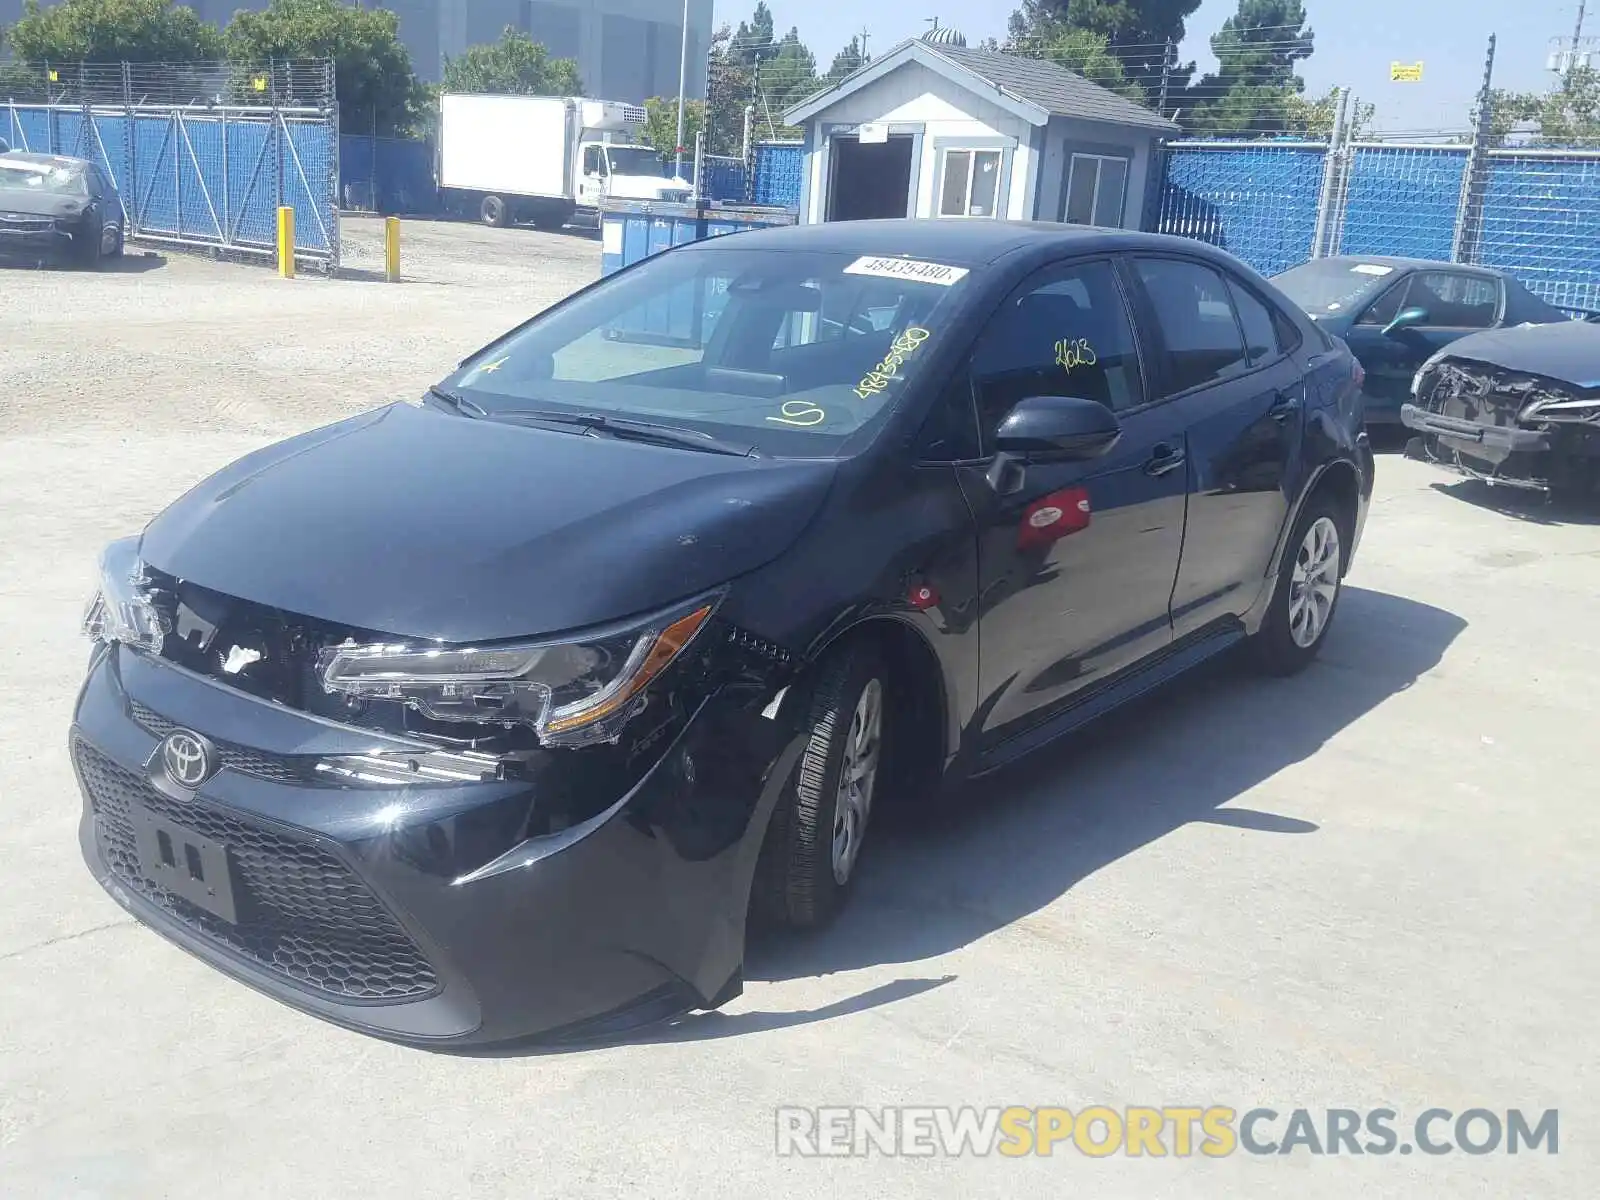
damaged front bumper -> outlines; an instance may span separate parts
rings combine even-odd
[[[141,921],[238,980],[324,1019],[392,1040],[437,1047],[599,1038],[696,1008],[716,1007],[740,993],[747,899],[764,828],[800,747],[763,709],[755,689],[722,688],[706,696],[627,789],[594,805],[594,816],[560,831],[528,838],[526,817],[546,779],[417,780],[394,786],[359,786],[290,769],[292,763],[407,751],[399,739],[284,708],[125,648],[100,649],[80,695],[69,741],[84,803],[79,839],[86,862],[106,891]],[[192,791],[177,787],[162,752],[174,730],[199,735],[221,767]]]
[[[1505,370],[1488,364],[1444,360],[1421,373],[1417,382],[1415,401],[1401,406],[1401,423],[1418,434],[1407,452],[1485,482],[1539,491],[1569,490],[1588,491],[1600,484],[1600,394],[1541,377]]]

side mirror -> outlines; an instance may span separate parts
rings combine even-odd
[[[1429,314],[1427,309],[1413,306],[1401,310],[1384,328],[1382,333],[1386,336],[1391,336],[1400,331],[1424,324],[1429,320]]]
[[[1001,422],[995,437],[996,448],[1003,453],[1038,461],[1076,461],[1093,459],[1107,452],[1121,436],[1120,422],[1108,407],[1093,400],[1067,396],[1034,396],[1019,401]]]

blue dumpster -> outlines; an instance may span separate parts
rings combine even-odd
[[[755,228],[794,224],[797,216],[791,209],[727,205],[690,205],[628,200],[606,200],[601,209],[602,275],[607,275],[675,245]]]
[[[616,200],[605,202],[601,212],[602,250],[602,275],[608,275],[671,247],[749,229],[796,223],[795,212],[784,209],[716,205],[700,206],[640,201]],[[700,286],[686,284],[683,288],[657,297],[605,330],[605,336],[613,340],[698,348],[702,330],[727,298],[723,295],[702,296]]]

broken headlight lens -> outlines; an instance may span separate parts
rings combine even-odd
[[[351,696],[399,701],[438,721],[525,725],[535,730],[542,743],[574,745],[613,739],[640,706],[646,686],[686,648],[715,610],[716,599],[702,599],[645,620],[567,639],[478,647],[346,643],[323,650],[317,665],[325,690]]]
[[[85,608],[82,624],[84,634],[94,640],[106,643],[120,643],[158,655],[171,628],[170,620],[157,606],[151,593],[151,580],[138,556],[138,537],[128,537],[111,542],[101,556],[99,586]]]

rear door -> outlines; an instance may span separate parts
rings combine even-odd
[[[1144,308],[1160,342],[1158,390],[1182,422],[1188,447],[1187,484],[1189,496],[1182,558],[1170,600],[1174,637],[1181,637],[1216,621],[1243,614],[1257,598],[1273,549],[1300,484],[1305,397],[1303,371],[1295,353],[1300,338],[1293,322],[1238,275],[1196,260],[1164,256],[1137,256],[1132,260]]]

